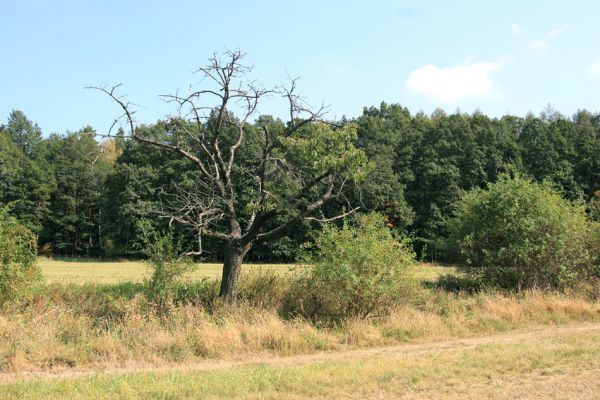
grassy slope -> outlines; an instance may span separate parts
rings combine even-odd
[[[0,398],[13,399],[58,399],[81,398],[107,399],[268,398],[396,398],[417,399],[544,398],[551,399],[596,398],[600,392],[600,326],[580,325],[559,329],[546,328],[542,331],[527,334],[501,335],[472,343],[462,342],[429,348],[421,346],[420,351],[404,351],[364,356],[358,355],[333,361],[277,365],[270,362],[203,372],[188,372],[145,373],[118,375],[100,375],[89,377],[14,383],[0,387]]]

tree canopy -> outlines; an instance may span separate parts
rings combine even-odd
[[[148,125],[136,125],[133,116],[121,130],[110,131],[110,138],[100,136],[90,127],[61,134],[46,135],[21,111],[12,111],[0,128],[0,204],[11,204],[10,213],[38,236],[40,250],[49,254],[143,257],[141,235],[147,229],[161,231],[171,225],[190,253],[201,251],[204,259],[223,260],[226,254],[223,235],[230,235],[237,222],[240,237],[253,243],[244,253],[244,259],[266,261],[293,261],[319,222],[350,212],[381,212],[395,235],[408,235],[419,258],[447,259],[445,243],[459,199],[468,190],[486,187],[504,172],[516,172],[537,182],[548,181],[569,200],[587,205],[589,217],[599,220],[600,162],[600,114],[582,110],[569,118],[554,112],[493,118],[479,112],[447,114],[440,110],[428,115],[421,112],[414,114],[398,103],[367,107],[360,116],[329,122],[323,109],[311,110],[297,93],[294,80],[287,88],[263,88],[248,80],[250,71],[240,64],[229,78],[229,97],[224,108],[218,66],[228,66],[225,60],[213,59],[202,73],[218,74],[187,94],[167,97],[175,107],[174,116]],[[259,113],[263,95],[283,101],[293,111],[286,120]],[[203,101],[207,95],[216,102]]]

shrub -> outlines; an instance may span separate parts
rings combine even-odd
[[[593,279],[600,282],[600,190],[595,192],[594,196],[590,202],[588,210],[591,221],[590,225],[589,246],[592,258],[591,274]]]
[[[27,287],[40,278],[39,270],[36,264],[37,252],[37,238],[29,229],[22,225],[13,217],[8,214],[8,207],[0,208],[0,304],[19,296],[23,291]]]
[[[497,182],[489,185],[487,190],[475,190],[466,194],[458,204],[455,218],[451,224],[451,240],[461,256],[464,270],[481,279],[484,284],[510,289],[520,289],[536,287],[561,289],[573,284],[580,273],[590,266],[590,251],[587,240],[589,229],[584,208],[573,205],[547,184],[539,184],[520,177],[511,178],[504,174]]]
[[[325,226],[315,240],[313,252],[308,256],[307,260],[311,267],[305,277],[302,304],[302,312],[308,317],[340,320],[347,317],[362,317],[384,314],[406,296],[410,285],[406,272],[414,263],[414,255],[407,245],[394,239],[383,218],[375,213],[358,217],[354,225],[347,222],[340,228],[330,225]]]
[[[590,217],[592,220],[600,222],[600,190],[599,190],[594,193],[594,195],[588,205],[588,210]]]
[[[589,269],[589,275],[594,278],[600,279],[600,221],[594,221],[590,223],[589,244],[588,245],[591,257],[591,265]]]
[[[144,250],[149,259],[149,263],[153,271],[148,286],[148,296],[160,309],[164,309],[172,298],[175,285],[176,285],[178,278],[186,272],[192,269],[194,265],[190,259],[186,257],[182,257],[182,247],[180,242],[175,240],[173,231],[169,230],[166,234],[153,234],[150,239],[147,234],[144,239],[146,243],[146,247]]]

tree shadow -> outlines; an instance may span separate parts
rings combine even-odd
[[[421,285],[425,288],[435,290],[442,290],[454,293],[462,292],[471,294],[479,292],[482,290],[483,286],[480,280],[476,278],[468,276],[459,276],[450,274],[440,276],[436,281],[423,281]]]

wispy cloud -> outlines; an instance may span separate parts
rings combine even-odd
[[[551,41],[571,28],[571,24],[564,24],[561,26],[553,29],[546,33],[544,39],[538,39],[534,40],[529,43],[529,48],[533,51],[540,56],[547,56],[549,53],[550,45]]]
[[[561,34],[566,31],[570,29],[571,25],[569,24],[565,24],[560,27],[554,29],[550,31],[546,34],[546,37],[551,38],[559,36]]]
[[[549,46],[548,42],[541,40],[538,39],[531,42],[530,41],[529,48],[531,49],[539,55],[541,56],[545,56],[547,54]]]
[[[600,57],[595,63],[591,64],[588,68],[588,73],[593,76],[600,76]]]
[[[494,85],[490,76],[491,72],[495,71],[501,68],[501,63],[484,62],[472,63],[464,63],[466,64],[449,67],[439,67],[432,64],[426,65],[411,72],[406,81],[406,86],[410,91],[430,97],[436,100],[440,100],[446,102],[455,102],[474,97],[479,97],[489,95],[493,90]]]
[[[523,31],[523,27],[516,23],[512,23],[511,26],[511,32],[513,35],[517,35],[521,33]]]

